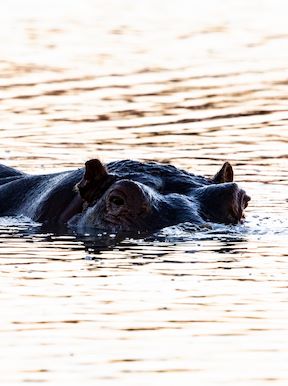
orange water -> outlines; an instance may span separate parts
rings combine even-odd
[[[287,238],[288,234],[287,167],[287,119],[288,49],[287,0],[176,0],[113,0],[48,0],[8,0],[0,3],[0,157],[2,163],[33,173],[51,172],[79,167],[89,158],[98,157],[104,162],[124,158],[170,162],[180,167],[206,175],[213,175],[226,159],[234,165],[236,179],[252,197],[245,225],[236,227],[216,227],[210,231],[194,232],[184,226],[167,229],[155,238],[118,240],[114,235],[101,235],[96,239],[86,235],[65,235],[41,232],[26,219],[0,218],[0,346],[0,385],[38,384],[57,385],[234,385],[288,385],[288,367]]]

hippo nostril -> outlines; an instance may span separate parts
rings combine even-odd
[[[125,203],[124,199],[122,197],[115,195],[111,195],[109,198],[110,203],[111,203],[117,206],[123,206]]]

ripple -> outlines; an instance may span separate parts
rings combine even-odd
[[[78,234],[72,229],[50,229],[22,216],[0,218],[1,369],[1,384],[9,385],[27,382],[54,384],[116,385],[179,384],[211,385],[250,385],[287,384],[287,176],[287,87],[288,71],[286,2],[282,0],[216,2],[211,0],[145,1],[115,0],[60,1],[13,0],[0,4],[0,89],[1,110],[0,147],[1,162],[31,173],[56,172],[80,167],[87,159],[99,157],[105,162],[125,158],[166,162],[202,175],[212,176],[224,160],[230,160],[234,167],[236,179],[252,197],[244,224],[234,227],[212,224],[201,229],[187,223],[165,229],[152,235]]]

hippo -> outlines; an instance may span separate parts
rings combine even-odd
[[[80,229],[99,229],[111,232],[128,232],[155,231],[170,226],[185,222],[200,225],[210,222],[226,224],[235,224],[242,223],[244,219],[244,211],[251,198],[233,181],[234,175],[233,168],[229,162],[225,162],[218,172],[212,177],[204,177],[179,169],[172,165],[153,162],[142,162],[131,160],[123,160],[111,162],[105,165],[99,159],[91,159],[85,163],[84,168],[56,173],[36,175],[30,175],[4,165],[0,165],[0,216],[6,216],[25,215],[38,222],[46,224],[63,224]]]

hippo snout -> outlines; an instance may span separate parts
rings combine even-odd
[[[228,224],[234,224],[241,223],[244,218],[244,210],[248,205],[248,203],[251,199],[244,190],[239,188],[237,184],[232,182],[232,183],[213,184],[209,186],[197,189],[195,193],[200,203],[202,215],[206,220],[216,222]]]
[[[248,206],[248,202],[252,199],[246,193],[243,189],[238,189],[240,188],[236,187],[234,195],[234,199],[231,200],[231,209],[230,214],[234,220],[234,223],[240,222],[241,223],[245,217],[244,212],[245,208]]]

